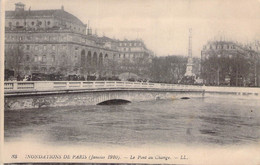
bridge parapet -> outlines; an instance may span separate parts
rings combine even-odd
[[[4,89],[6,94],[10,93],[23,92],[44,91],[49,91],[70,90],[81,90],[106,89],[163,89],[168,90],[172,89],[187,90],[191,89],[192,90],[202,90],[202,86],[193,86],[189,85],[171,84],[154,83],[144,82],[139,82],[117,81],[6,81],[4,84]]]
[[[189,97],[187,98],[210,96],[216,97],[217,96],[222,97],[239,96],[243,97],[246,96],[254,96],[252,97],[245,97],[250,99],[255,98],[259,99],[260,95],[260,88],[224,87],[214,87],[198,86],[174,84],[166,84],[143,82],[113,81],[17,81],[7,81],[4,83],[5,95],[5,109],[8,110],[23,109],[45,107],[74,106],[94,105],[111,100],[124,100],[132,102],[139,101],[143,101],[163,99],[170,99],[174,100]]]

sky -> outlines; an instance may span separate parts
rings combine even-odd
[[[188,51],[188,42],[189,28],[192,28],[192,52],[194,57],[200,57],[202,47],[209,41],[214,40],[220,40],[237,41],[243,43],[249,43],[255,40],[260,40],[260,0],[40,0],[5,0],[5,10],[14,10],[14,3],[21,2],[25,4],[25,9],[37,10],[52,9],[60,9],[63,4],[65,11],[69,12],[79,18],[84,24],[89,24],[95,34],[95,30],[99,36],[106,36],[120,40],[127,39],[131,40],[139,38],[143,40],[148,48],[155,52],[157,56],[174,55],[187,55]]]

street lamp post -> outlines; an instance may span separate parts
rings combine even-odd
[[[21,57],[22,59],[21,55],[22,55],[20,51],[21,41],[21,37],[18,38],[17,53],[16,51],[17,54],[16,59],[17,57],[16,62],[17,60],[16,65],[17,69],[16,73],[16,77],[19,82],[20,80],[20,67]]]
[[[229,87],[231,84],[231,71],[232,67],[231,69],[231,63],[232,55],[229,55],[229,71],[228,69],[229,75]]]
[[[238,86],[238,59],[237,61],[238,56],[235,61],[236,67],[236,86]]]
[[[258,59],[255,60],[254,73],[254,86],[257,86],[257,67]]]
[[[221,57],[220,53],[218,56],[217,54],[217,84],[219,87],[220,83],[220,74],[219,76],[220,72],[219,74],[220,70],[220,68],[219,64],[220,66],[219,61],[220,56]]]

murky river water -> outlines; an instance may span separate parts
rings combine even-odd
[[[131,146],[146,144],[165,144],[169,143],[190,144],[212,144],[217,145],[240,144],[253,144],[259,142],[260,138],[260,104],[258,100],[254,99],[253,100],[240,98],[194,98],[187,100],[160,100],[156,101],[131,103],[124,105],[103,105],[62,108],[47,108],[16,111],[5,111],[5,141],[10,142],[35,140],[43,143],[64,145],[62,144],[111,144]]]

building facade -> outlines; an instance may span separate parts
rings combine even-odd
[[[123,58],[127,58],[133,60],[136,58],[143,58],[147,57],[148,58],[149,56],[153,56],[153,53],[149,50],[146,47],[143,41],[141,40],[126,40],[126,39],[122,41],[118,41],[118,48],[121,53],[122,51],[122,56]]]
[[[5,28],[5,69],[13,71],[15,77],[19,75],[20,76],[29,75],[33,73],[58,74],[69,75],[79,75],[83,76],[92,75],[101,76],[118,75],[125,70],[120,69],[125,67],[116,67],[124,64],[122,62],[124,58],[132,59],[134,55],[131,56],[122,49],[121,41],[109,38],[104,36],[100,37],[91,34],[89,27],[87,30],[87,25],[71,14],[65,11],[63,6],[61,9],[53,10],[25,10],[25,5],[21,3],[16,3],[14,11],[6,11]],[[136,59],[144,54],[147,54],[147,59],[151,57],[143,42],[136,54]]]
[[[201,77],[204,81],[204,84],[209,85],[220,85],[241,86],[259,86],[260,63],[259,52],[256,51],[244,45],[238,43],[227,41],[210,41],[204,46],[201,52]]]

